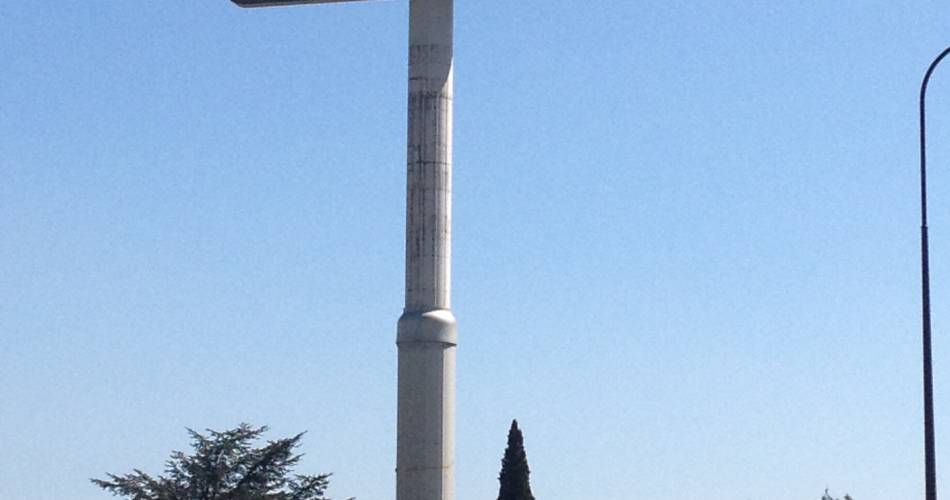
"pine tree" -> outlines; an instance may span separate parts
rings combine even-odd
[[[498,500],[534,500],[530,487],[529,478],[530,473],[523,444],[523,436],[521,431],[518,427],[517,420],[513,420],[508,434],[507,445],[502,462],[502,466],[499,477],[500,487]]]
[[[834,498],[829,494],[829,492],[828,488],[826,488],[821,500],[839,500]],[[846,494],[843,498],[843,500],[853,500],[853,499],[850,495]]]
[[[330,500],[325,496],[330,474],[308,475],[293,474],[293,470],[302,456],[293,452],[304,434],[269,442],[259,449],[251,446],[268,428],[242,424],[237,428],[222,432],[210,431],[208,436],[189,429],[194,453],[189,455],[177,450],[166,463],[166,475],[154,477],[136,469],[131,473],[123,475],[107,474],[108,479],[91,479],[94,484],[116,496],[126,497],[132,500]]]

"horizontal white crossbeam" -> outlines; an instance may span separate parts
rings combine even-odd
[[[313,4],[334,3],[361,1],[367,1],[365,0],[231,0],[239,6],[247,8],[256,7],[286,6],[293,5]]]

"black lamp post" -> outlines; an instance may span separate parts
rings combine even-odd
[[[926,92],[930,77],[937,66],[950,52],[948,47],[936,57],[929,67],[922,81],[919,98],[920,142],[921,219],[922,304],[923,381],[924,393],[925,478],[925,500],[936,500],[936,477],[932,361],[929,271],[929,252],[927,220],[926,163],[925,104]]]

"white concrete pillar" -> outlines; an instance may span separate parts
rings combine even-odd
[[[451,258],[452,124],[453,0],[410,0],[408,142],[405,309],[398,323],[397,500],[454,500],[454,441],[456,328],[450,301]]]

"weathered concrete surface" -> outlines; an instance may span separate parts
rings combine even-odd
[[[405,315],[400,319],[398,339],[399,353],[398,365],[397,500],[452,500],[454,496],[454,421],[455,399],[455,322],[449,311],[440,310],[421,315]]]
[[[454,500],[454,437],[456,325],[451,310],[451,242],[453,51],[453,0],[410,0],[406,255],[405,307],[397,328],[398,364],[397,455],[397,500]],[[332,3],[359,0],[231,0],[242,7],[259,7],[319,3]]]
[[[408,137],[407,158],[407,195],[405,308],[397,329],[398,361],[397,468],[397,500],[454,500],[454,441],[456,329],[450,301],[451,261],[452,128],[453,0],[410,0]]]

